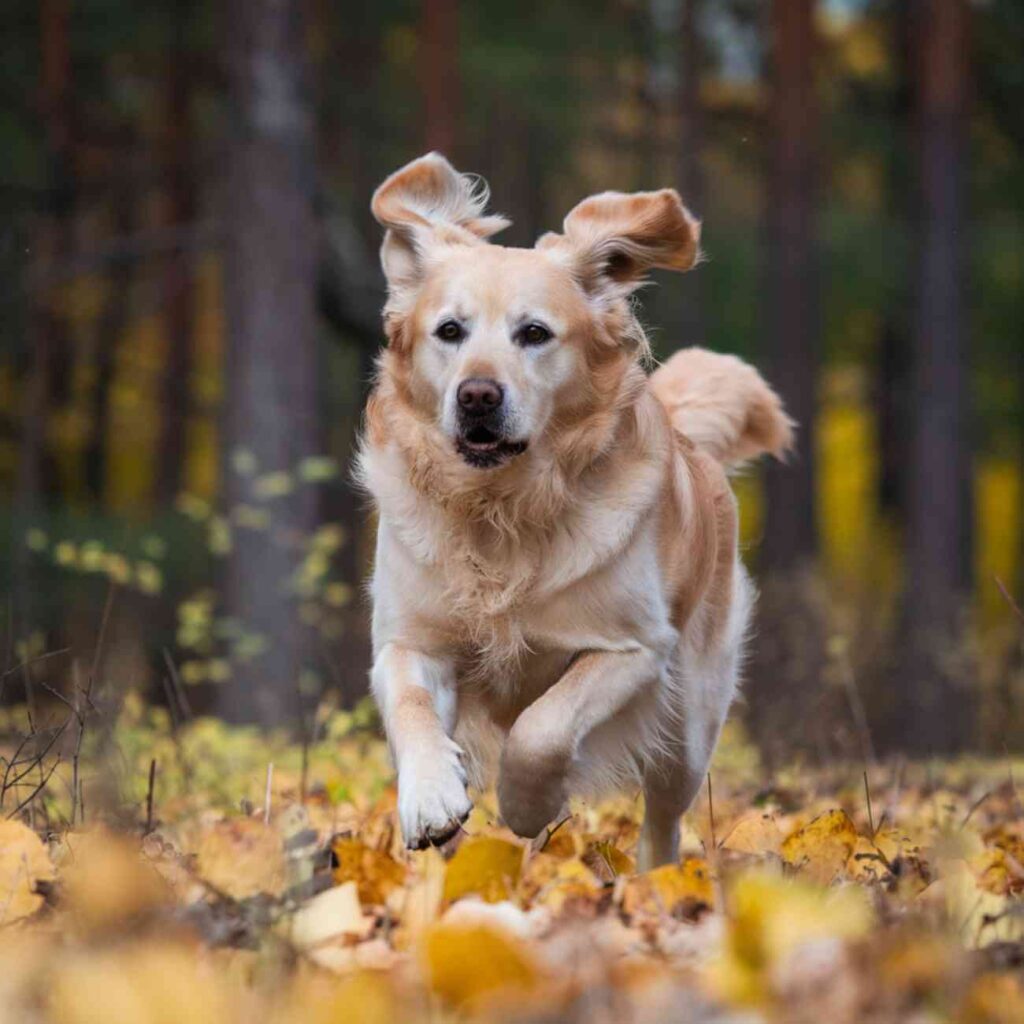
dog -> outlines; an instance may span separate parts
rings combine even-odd
[[[698,261],[700,226],[674,190],[592,195],[567,214],[561,233],[546,234],[530,249],[502,247],[488,240],[509,221],[486,212],[487,187],[432,152],[388,177],[373,195],[372,213],[385,230],[381,256],[388,292],[382,320],[387,338],[367,406],[357,472],[377,511],[378,535],[371,587],[374,658],[371,680],[397,770],[399,823],[408,848],[445,844],[472,810],[468,788],[489,784],[496,766],[500,817],[520,837],[535,837],[565,809],[569,795],[594,798],[613,789],[642,788],[646,808],[637,857],[640,870],[677,860],[679,820],[698,792],[736,689],[755,593],[738,556],[736,505],[726,470],[765,452],[781,457],[792,445],[794,427],[779,399],[754,369],[736,358],[696,348],[680,351],[648,377],[649,344],[629,299],[652,267],[688,271]]]

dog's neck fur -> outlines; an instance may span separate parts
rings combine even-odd
[[[483,471],[467,466],[430,419],[417,408],[399,374],[385,364],[391,354],[385,353],[376,387],[367,409],[367,445],[361,456],[361,477],[382,507],[388,505],[387,496],[377,491],[369,465],[374,449],[391,448],[401,459],[409,486],[443,518],[458,521],[463,532],[468,524],[483,556],[506,543],[520,545],[545,534],[574,507],[580,489],[600,475],[612,449],[634,448],[638,442],[640,399],[646,389],[646,376],[635,358],[621,359],[607,370],[604,388],[611,391],[569,417],[551,423],[544,437],[533,444],[547,446],[543,458],[534,458],[536,448],[496,469]]]

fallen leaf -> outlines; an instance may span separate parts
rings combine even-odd
[[[602,881],[611,881],[619,875],[631,875],[636,870],[634,861],[615,846],[610,840],[600,840],[591,844],[583,855],[582,860]]]
[[[502,839],[489,837],[474,837],[463,843],[447,866],[443,895],[446,903],[450,903],[468,894],[475,894],[487,902],[498,902],[509,898],[517,886],[522,870],[524,850],[520,845]]]
[[[835,809],[818,816],[805,826],[793,832],[783,841],[781,850],[783,861],[801,871],[809,878],[822,884],[828,884],[844,869],[856,845],[858,836],[853,823],[843,810]]]
[[[777,975],[787,975],[788,960],[809,944],[824,940],[850,940],[864,936],[872,921],[871,909],[861,890],[853,888],[825,890],[802,879],[781,877],[763,872],[753,872],[739,877],[728,894],[728,924],[723,955],[710,967],[711,982],[720,995],[730,1001],[744,1005],[758,1005],[771,995]]]
[[[783,836],[774,815],[753,811],[742,816],[728,833],[722,842],[722,847],[736,852],[759,856],[772,855],[781,855]]]
[[[688,857],[682,863],[665,865],[630,879],[626,884],[623,894],[623,908],[630,916],[640,912],[690,916],[697,910],[714,906],[714,891],[711,871],[706,861],[699,857]]]
[[[356,882],[349,882],[325,891],[312,898],[292,916],[288,930],[290,939],[297,948],[308,952],[335,940],[345,941],[354,938],[365,938],[373,929],[373,918],[363,914],[359,900]]]
[[[173,894],[162,876],[142,853],[138,842],[102,827],[93,830],[65,835],[59,863],[63,894],[78,926],[90,932],[120,931],[171,903]]]
[[[489,924],[460,925],[441,923],[426,933],[422,951],[425,971],[431,989],[447,1002],[455,1007],[471,1009],[488,997],[501,993],[522,993],[532,990],[538,982],[538,970],[526,947],[507,931]]]
[[[97,951],[84,951],[64,956],[60,970],[55,972],[46,997],[52,1020],[58,1024],[108,1024],[113,1021],[130,1021],[134,1024],[167,1024],[178,1021],[193,1024],[220,1024],[232,1018],[231,1004],[226,985],[218,973],[208,970],[192,946],[161,944],[123,944]]]
[[[35,832],[20,822],[0,819],[0,926],[29,916],[37,911],[44,903],[43,897],[36,890],[37,883],[53,881],[54,869],[46,848]]]
[[[233,818],[216,823],[201,834],[196,851],[196,866],[199,876],[220,891],[236,899],[244,899],[259,894],[280,895],[284,888],[286,879],[286,867],[282,841],[278,832],[259,821],[249,818]]]
[[[457,925],[463,927],[482,925],[492,925],[521,939],[530,938],[532,928],[530,919],[524,911],[511,902],[486,903],[475,897],[469,897],[456,903],[448,909],[441,921],[446,925]]]
[[[333,880],[339,885],[349,881],[355,881],[358,887],[360,901],[365,904],[377,905],[385,903],[390,893],[402,885],[405,879],[405,868],[386,852],[372,848],[356,838],[339,837],[333,841],[331,849],[337,864],[333,871]]]

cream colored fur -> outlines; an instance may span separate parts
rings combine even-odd
[[[535,249],[506,249],[484,240],[499,221],[484,217],[480,194],[442,158],[432,153],[389,177],[374,197],[374,212],[387,229],[382,257],[390,288],[385,323],[389,339],[369,406],[359,471],[380,515],[372,588],[375,661],[371,678],[398,770],[399,816],[406,843],[414,847],[446,840],[470,811],[468,788],[496,777],[502,817],[519,835],[536,835],[561,812],[570,795],[595,796],[612,788],[643,787],[647,810],[638,858],[645,868],[676,858],[679,820],[700,785],[735,691],[753,591],[737,555],[735,504],[722,466],[767,450],[779,452],[791,441],[791,426],[777,399],[754,370],[737,360],[696,350],[678,354],[648,380],[639,362],[646,342],[626,299],[652,265],[686,270],[697,259],[699,226],[671,190],[627,196],[610,192],[585,200],[566,219],[564,234],[545,236]],[[507,435],[526,449],[487,469],[469,464],[459,453],[458,386],[469,377],[496,380],[503,388]],[[516,341],[523,322],[546,324],[551,339],[535,346]],[[457,345],[438,340],[437,324],[454,317],[465,327]]]

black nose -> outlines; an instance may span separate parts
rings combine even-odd
[[[462,412],[472,416],[481,416],[496,411],[501,405],[503,401],[503,389],[496,381],[479,378],[473,378],[463,381],[459,386],[457,392],[457,400]]]

